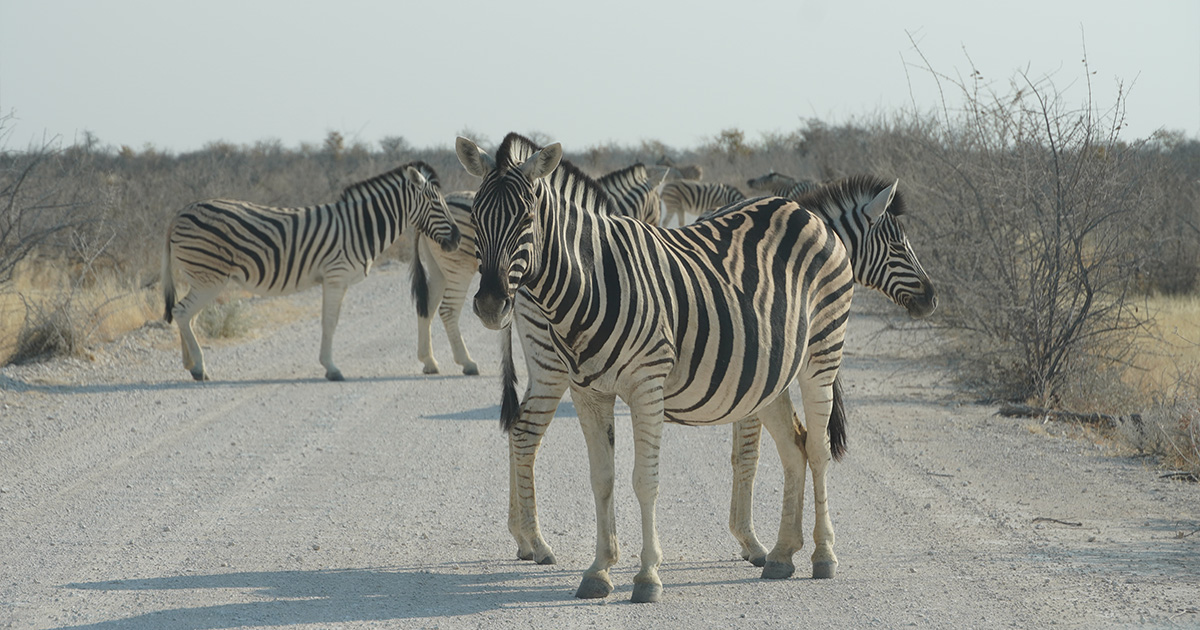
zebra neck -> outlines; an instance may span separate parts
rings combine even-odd
[[[590,311],[601,302],[608,282],[600,253],[601,241],[609,231],[609,218],[570,204],[556,208],[554,204],[546,204],[540,218],[542,229],[539,252],[535,252],[536,259],[541,261],[535,279],[526,287],[530,296],[560,333],[569,336],[570,322],[580,317],[579,310]]]
[[[856,281],[863,283],[864,262],[861,258],[862,249],[859,245],[859,219],[853,209],[846,210],[835,204],[831,207],[827,203],[808,208],[826,223],[841,242],[846,250]]]

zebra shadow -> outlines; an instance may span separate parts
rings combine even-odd
[[[545,615],[548,609],[596,605],[594,600],[583,600],[573,597],[579,570],[554,566],[534,567],[525,562],[488,560],[422,566],[225,573],[64,584],[61,589],[104,593],[107,599],[129,593],[130,607],[147,605],[157,592],[188,591],[205,604],[164,608],[123,618],[72,626],[62,626],[57,630],[156,630],[167,627],[179,630],[206,630],[263,625],[279,626],[308,625],[332,627],[349,622],[409,622],[401,625],[464,624],[468,616],[495,611],[509,611],[514,619],[524,615]],[[672,585],[680,590],[764,583],[757,576],[758,569],[750,568],[726,579],[691,579]],[[743,562],[682,563],[667,568],[667,573],[729,571]],[[609,601],[614,604],[627,604],[635,567],[616,569],[619,584]],[[163,601],[177,600],[175,596],[163,595]]]
[[[81,625],[64,626],[60,629],[116,630],[172,628],[182,630],[233,628],[254,625],[331,627],[353,621],[390,621],[429,618],[463,617],[503,608],[577,602],[571,590],[562,587],[575,579],[574,572],[559,568],[532,572],[523,564],[488,561],[486,567],[502,566],[499,572],[477,572],[485,567],[466,567],[461,563],[415,567],[396,567],[294,571],[240,572],[64,584],[61,589],[102,592],[108,597],[119,597],[122,592],[130,593],[130,609],[161,592],[190,591],[204,604],[164,608],[122,618]],[[551,573],[557,573],[547,586],[542,584]],[[171,601],[175,596],[165,595],[162,601]]]
[[[434,420],[498,420],[500,416],[500,405],[495,405],[440,414],[430,414],[419,416],[423,419]],[[579,418],[572,401],[563,401],[559,405],[555,414],[555,419],[568,418]]]

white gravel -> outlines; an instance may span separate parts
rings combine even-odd
[[[497,338],[466,313],[463,328],[484,376],[459,376],[439,326],[434,343],[445,375],[424,377],[415,356],[415,316],[408,295],[408,269],[393,264],[349,291],[334,348],[348,382],[326,383],[319,361],[319,290],[284,299],[309,315],[248,340],[205,348],[214,382],[195,384],[181,365],[175,327],[149,326],[95,352],[95,358],[0,369],[0,628],[599,628],[916,627],[1200,627],[1200,485],[1166,481],[1143,459],[1113,456],[1104,446],[1062,435],[1063,426],[997,417],[992,408],[964,403],[920,347],[929,334],[896,331],[904,315],[860,291],[850,330],[845,370],[851,451],[830,475],[831,506],[841,564],[836,579],[761,581],[727,531],[730,429],[671,427],[665,431],[659,516],[665,600],[653,605],[628,604],[641,540],[630,477],[629,424],[617,421],[617,506],[623,556],[613,575],[617,591],[605,601],[577,601],[572,594],[593,555],[595,524],[584,446],[568,399],[537,460],[541,524],[560,564],[544,567],[518,561],[507,528],[507,442],[498,429]],[[754,506],[758,530],[769,547],[777,527],[782,474],[767,437]],[[797,554],[798,575],[808,572],[807,549]]]

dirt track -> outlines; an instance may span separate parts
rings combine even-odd
[[[907,348],[923,336],[884,329],[903,314],[876,300],[857,296],[845,370],[851,453],[832,469],[830,495],[840,565],[837,579],[762,581],[727,532],[730,429],[671,427],[665,431],[659,516],[665,601],[652,605],[628,604],[640,541],[630,477],[629,423],[617,421],[617,507],[623,559],[613,572],[617,591],[606,601],[580,601],[571,596],[594,549],[594,513],[583,445],[569,401],[563,405],[538,459],[540,514],[560,564],[542,567],[518,561],[507,528],[507,443],[498,430],[498,355],[494,336],[465,314],[467,342],[485,375],[459,377],[439,327],[434,343],[445,376],[423,377],[415,357],[415,319],[407,293],[407,269],[392,265],[349,291],[334,350],[349,382],[327,383],[317,362],[319,290],[283,300],[312,314],[248,341],[206,349],[215,382],[196,384],[180,366],[175,328],[148,327],[96,352],[96,358],[0,370],[0,628],[421,628],[932,627],[1198,627],[1200,616],[1200,485],[1165,481],[1143,460],[1110,456],[1089,441],[1055,436],[1063,427],[997,417],[994,409],[958,402],[946,376]],[[757,529],[769,547],[777,527],[782,476],[767,437],[755,503]],[[801,576],[807,569],[808,546],[796,556]]]

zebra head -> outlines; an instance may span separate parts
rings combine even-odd
[[[458,248],[461,236],[460,231],[449,211],[440,187],[436,172],[428,165],[423,162],[415,161],[404,166],[402,171],[403,177],[412,190],[416,192],[409,210],[408,221],[420,231],[436,241],[444,251],[450,252]]]
[[[772,171],[759,177],[747,180],[747,186],[752,190],[763,192],[773,192],[794,186],[798,182],[795,178],[779,173]]]
[[[456,140],[456,154],[468,173],[483,178],[470,211],[476,227],[476,253],[480,266],[480,286],[474,298],[474,311],[486,327],[499,330],[510,322],[516,289],[537,275],[540,263],[537,252],[539,231],[538,208],[542,198],[538,181],[553,172],[562,158],[562,147],[556,143],[532,152],[521,163],[515,163],[522,156],[511,156],[499,163],[470,140],[460,137]],[[510,143],[508,138],[499,153],[507,153],[504,148]]]
[[[901,225],[899,217],[904,214],[904,204],[897,192],[898,180],[889,185],[872,178],[853,178],[825,186],[822,190],[835,191],[842,187],[850,189],[867,187],[867,196],[874,194],[865,205],[855,204],[856,223],[865,223],[856,243],[847,242],[855,236],[841,235],[851,251],[856,280],[862,284],[880,290],[905,309],[913,319],[924,317],[933,312],[937,304],[937,296],[933,284],[918,260]],[[840,233],[844,227],[834,227]]]

